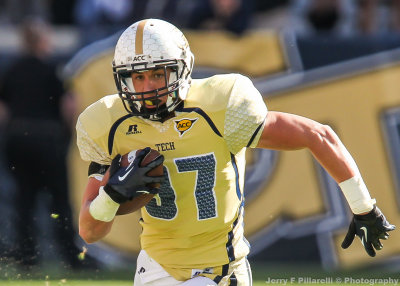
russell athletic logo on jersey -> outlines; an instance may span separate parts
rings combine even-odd
[[[179,132],[180,137],[184,135],[183,134],[190,130],[194,124],[198,119],[198,118],[193,119],[189,119],[185,118],[180,120],[175,120],[175,130]]]
[[[134,134],[143,133],[139,130],[138,129],[138,125],[136,124],[132,125],[129,125],[128,130],[126,133],[126,135]]]

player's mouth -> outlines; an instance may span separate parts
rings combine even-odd
[[[160,105],[161,101],[162,102],[161,100],[156,98],[157,99],[150,99],[152,100],[148,99],[144,100],[144,101],[146,108],[155,108]]]

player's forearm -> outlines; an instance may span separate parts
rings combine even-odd
[[[266,121],[265,126],[257,147],[281,150],[293,150],[306,148],[310,150],[316,159],[335,180],[340,186],[353,212],[359,214],[370,211],[373,206],[373,202],[363,181],[357,166],[354,160],[336,134],[330,127],[304,117],[278,112],[269,112]]]
[[[328,126],[324,126],[318,134],[313,136],[319,137],[318,138],[310,142],[308,147],[316,159],[335,180],[338,184],[360,174],[357,166],[353,158],[333,130]]]
[[[358,214],[365,214],[372,210],[375,200],[371,198],[368,190],[362,178],[358,168],[353,158],[332,129],[328,127],[325,127],[325,132],[322,144],[317,144],[311,147],[310,150],[320,163],[331,175],[339,185],[353,213]]]
[[[88,243],[93,243],[103,238],[110,232],[113,222],[113,220],[109,222],[100,221],[93,218],[89,211],[89,204],[82,207],[80,214],[79,221],[79,233],[82,238]]]
[[[119,205],[113,201],[104,192],[103,187],[101,187],[102,182],[94,177],[90,177],[83,196],[79,219],[79,234],[86,242],[91,243],[95,242],[103,238],[110,232],[115,214],[119,207]]]

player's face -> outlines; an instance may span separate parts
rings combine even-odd
[[[140,72],[133,72],[131,76],[132,78],[132,82],[136,92],[146,92],[158,89],[160,93],[164,93],[167,91],[166,87],[168,84],[167,80],[169,77],[171,71],[168,69],[166,70],[167,74],[165,74],[165,70],[160,68],[160,69],[151,70]],[[158,104],[152,100],[145,100],[146,108],[155,108]],[[165,104],[167,100],[167,96],[163,96],[156,99],[159,105]],[[150,98],[156,96],[156,92],[152,93],[148,93],[143,95],[145,99]]]

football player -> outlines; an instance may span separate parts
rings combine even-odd
[[[169,23],[155,19],[147,19],[133,24],[122,33],[116,46],[113,64],[113,71],[118,94],[106,96],[89,106],[80,116],[77,123],[77,141],[82,159],[90,161],[89,178],[81,208],[79,225],[81,237],[89,243],[99,240],[109,233],[119,207],[144,191],[159,194],[159,202],[154,199],[141,209],[141,249],[137,261],[137,269],[134,281],[135,286],[164,285],[252,285],[250,266],[246,258],[249,252],[249,245],[243,234],[243,191],[246,148],[268,148],[278,150],[293,150],[307,148],[340,186],[354,214],[348,233],[342,245],[346,249],[355,236],[359,236],[368,254],[372,256],[382,247],[380,239],[388,239],[388,232],[396,228],[387,221],[370,196],[354,160],[331,128],[309,119],[291,114],[268,111],[262,97],[248,78],[238,74],[218,75],[203,79],[191,79],[194,57],[182,32]],[[132,166],[126,168],[119,165],[119,155],[142,148]],[[139,163],[150,150],[146,147],[157,149],[164,155],[142,168]],[[164,175],[159,177],[146,176],[148,170],[164,163]],[[109,182],[102,187],[98,178],[110,164]],[[148,188],[147,183],[161,183],[160,188]]]

